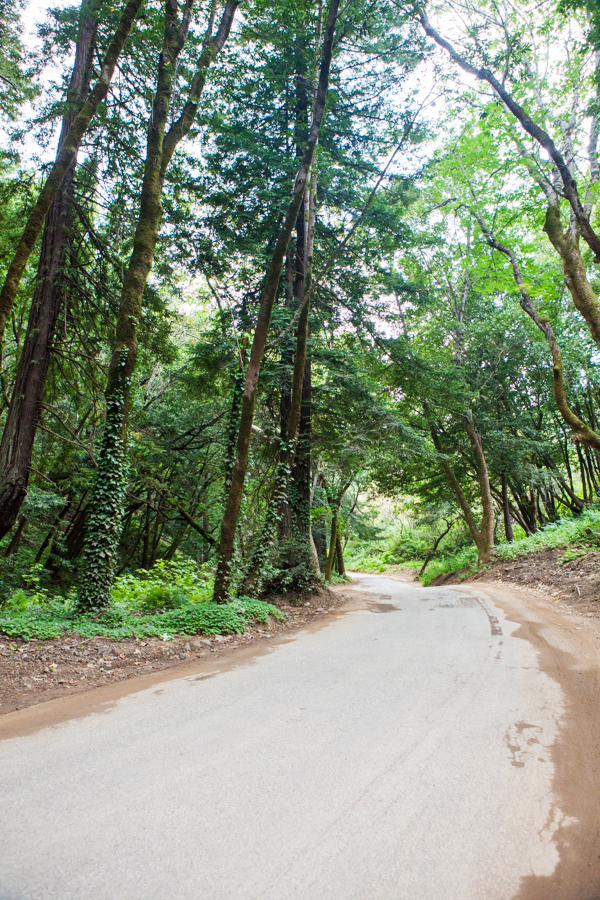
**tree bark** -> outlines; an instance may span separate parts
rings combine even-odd
[[[488,564],[491,550],[494,545],[494,509],[487,464],[481,443],[476,431],[470,412],[467,416],[466,430],[474,452],[476,467],[480,489],[480,493],[483,511],[480,530],[480,541],[478,545],[479,559],[480,564]]]
[[[311,532],[310,516],[311,506],[311,453],[312,431],[312,382],[311,361],[308,356],[305,363],[303,383],[301,412],[295,458],[291,473],[292,493],[293,499],[291,503],[292,520],[294,529],[302,539],[307,539]]]
[[[494,515],[493,510],[493,503],[487,466],[481,445],[473,424],[471,415],[468,413],[466,430],[475,455],[475,462],[480,488],[480,493],[483,511],[481,528],[479,528],[468,500],[464,493],[452,466],[443,458],[440,439],[434,425],[430,426],[433,443],[440,456],[440,464],[454,492],[466,523],[478,551],[478,564],[482,565],[488,562],[493,542]]]
[[[220,535],[218,563],[214,591],[214,601],[222,603],[227,601],[230,589],[231,561],[233,555],[235,536],[248,464],[250,443],[259,375],[266,344],[273,306],[278,292],[282,269],[288,245],[304,196],[324,113],[332,54],[333,40],[339,5],[339,0],[330,0],[324,38],[318,85],[308,140],[297,172],[290,202],[272,255],[262,296],[247,369],[235,463]]]
[[[435,540],[431,548],[428,552],[425,560],[416,577],[419,578],[423,575],[426,568],[433,558],[436,552],[438,547],[443,539],[451,530],[454,524],[454,520],[446,521],[446,527]]]
[[[61,303],[61,275],[64,267],[72,222],[72,190],[77,157],[76,151],[46,216],[36,281],[26,335],[19,360],[14,387],[0,446],[0,540],[15,522],[26,495],[36,430],[41,416],[43,394],[47,375],[56,323]],[[59,143],[59,151],[68,134],[77,112],[89,89],[96,40],[98,3],[83,0],[76,52],[67,98],[68,110],[63,118]]]
[[[508,492],[507,478],[504,472],[501,477],[502,485],[502,506],[505,535],[507,542],[511,542],[514,540]]]
[[[335,498],[327,491],[328,500],[332,514],[329,545],[326,561],[324,575],[324,579],[326,582],[331,580],[334,562],[336,558],[337,544],[339,537],[338,531],[339,513],[343,497],[350,485],[351,481],[349,479],[341,488]]]
[[[16,531],[3,555],[7,558],[17,553],[19,545],[28,525],[28,521],[26,516],[22,515],[19,520]]]
[[[332,515],[331,528],[329,546],[324,575],[324,580],[327,582],[331,580],[336,551],[338,536],[337,529],[339,508],[335,508]]]
[[[343,556],[343,551],[340,536],[341,535],[337,534],[336,543],[336,565],[337,573],[341,576],[345,576],[345,568]]]
[[[289,498],[289,487],[292,467],[296,453],[298,432],[302,415],[310,313],[309,304],[303,302],[305,291],[309,284],[311,274],[316,208],[316,176],[313,172],[311,191],[303,199],[298,217],[296,231],[297,235],[295,261],[294,293],[300,313],[297,331],[291,389],[283,394],[281,407],[282,415],[280,448],[274,488],[263,527],[250,563],[244,583],[244,592],[251,593],[261,581],[262,571],[274,541],[277,524],[282,525],[285,517],[289,523],[288,539],[293,540],[294,530]],[[312,569],[310,548],[307,541],[302,541],[300,534],[294,551],[299,551],[300,558],[286,561],[294,566],[303,562]]]
[[[52,169],[39,194],[33,209],[30,214],[8,270],[0,295],[0,347],[3,341],[6,322],[11,311],[26,264],[42,229],[49,210],[66,174],[72,166],[84,135],[101,102],[106,98],[115,67],[143,0],[128,0],[101,67],[100,77],[78,111],[61,143]]]
[[[560,219],[560,209],[558,203],[548,205],[545,219],[544,230],[563,263],[564,281],[572,297],[574,304],[586,322],[595,343],[600,347],[600,304],[588,280],[583,259],[580,252],[576,236],[569,232],[563,232]]]
[[[89,611],[108,605],[121,526],[124,489],[125,445],[131,381],[137,357],[137,327],[141,313],[143,293],[151,268],[162,216],[162,191],[168,165],[178,144],[189,132],[197,112],[199,98],[206,80],[206,71],[227,39],[239,0],[228,0],[216,35],[211,38],[212,18],[197,68],[191,82],[188,99],[180,116],[165,134],[178,59],[186,39],[191,17],[192,0],[186,0],[180,20],[177,0],[165,0],[165,24],[163,46],[158,62],[157,83],[148,129],[146,157],[138,217],[131,256],[122,287],[116,330],[116,340],[109,367],[106,391],[106,421],[98,464],[94,494],[90,507],[78,601],[81,608]]]

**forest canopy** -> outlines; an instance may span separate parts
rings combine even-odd
[[[263,0],[82,0],[81,6],[37,7],[0,2],[0,238],[0,606],[28,609],[55,603],[80,615],[98,615],[144,588],[154,610],[192,604],[247,604],[279,592],[302,592],[345,575],[346,565],[417,562],[423,568],[444,551],[484,567],[499,548],[564,519],[583,521],[600,493],[600,166],[600,15],[589,2],[449,2]]]

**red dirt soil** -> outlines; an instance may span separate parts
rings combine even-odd
[[[253,626],[241,635],[177,637],[166,642],[158,638],[116,640],[103,637],[85,639],[71,634],[59,640],[26,640],[0,635],[0,715],[63,696],[111,683],[115,683],[182,664],[191,660],[222,656],[226,651],[298,629],[324,615],[348,599],[342,592],[321,589],[295,597],[290,595],[268,599],[289,617],[283,623],[270,619],[268,624]]]
[[[461,572],[455,572],[435,579],[431,585],[451,584],[463,581],[465,583],[483,580],[500,584],[515,584],[544,593],[560,607],[568,613],[576,613],[591,619],[600,615],[600,552],[592,551],[581,557],[563,562],[566,547],[543,550],[510,560],[496,560],[488,567],[466,579],[461,578]]]

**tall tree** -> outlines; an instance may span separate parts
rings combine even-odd
[[[119,24],[113,36],[101,65],[100,76],[75,115],[66,134],[62,137],[52,169],[41,189],[16,248],[0,293],[0,347],[3,341],[7,318],[10,314],[25,267],[39,235],[43,228],[46,217],[67,172],[71,169],[83,137],[100,104],[106,99],[114,71],[126,40],[144,0],[128,0],[123,10]]]
[[[302,203],[324,115],[339,4],[338,0],[330,0],[323,36],[323,45],[319,75],[308,138],[296,176],[291,197],[270,262],[262,295],[247,369],[238,436],[236,457],[220,535],[217,572],[215,580],[214,597],[215,602],[224,602],[228,599],[235,536],[248,464],[249,451],[259,374],[265,349],[274,302],[278,293],[281,274],[288,246]]]
[[[131,379],[136,363],[138,346],[137,327],[141,315],[143,293],[151,268],[162,217],[162,195],[166,173],[174,151],[193,125],[209,67],[227,40],[239,0],[227,0],[217,32],[213,35],[214,3],[212,6],[206,38],[188,89],[188,98],[178,118],[166,129],[175,82],[177,60],[185,44],[191,18],[192,0],[186,0],[180,12],[178,0],[166,0],[164,40],[157,68],[156,88],[148,130],[146,158],[139,210],[132,252],[121,292],[116,331],[116,340],[110,361],[106,391],[106,418],[93,498],[90,509],[83,558],[83,573],[79,593],[79,605],[85,609],[101,608],[108,603],[123,515],[123,497],[126,479],[125,466],[126,429],[129,410]]]
[[[75,151],[45,219],[34,294],[29,314],[27,331],[20,357],[9,409],[0,445],[0,538],[6,534],[15,522],[27,491],[33,445],[40,416],[43,393],[48,369],[53,335],[60,307],[61,275],[65,263],[73,214],[73,181],[78,157]],[[74,64],[66,100],[67,110],[63,117],[58,148],[58,153],[88,92],[91,78],[101,0],[84,0],[81,9]]]

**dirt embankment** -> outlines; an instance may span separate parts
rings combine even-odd
[[[564,561],[566,547],[543,550],[510,560],[495,560],[489,567],[467,578],[467,582],[482,580],[489,582],[517,584],[543,592],[568,609],[591,618],[600,615],[600,551],[592,551],[581,557]],[[460,571],[433,580],[432,585],[457,583],[462,580]]]
[[[297,629],[323,616],[329,610],[342,604],[348,598],[341,592],[322,589],[295,597],[287,596],[268,599],[288,616],[284,622],[269,621],[267,625],[257,625],[238,635],[179,637],[166,641],[156,638],[116,640],[103,637],[84,639],[75,635],[68,635],[61,639],[44,641],[10,638],[0,634],[0,715],[34,705],[40,702],[153,673],[197,659],[217,658],[232,650]]]

